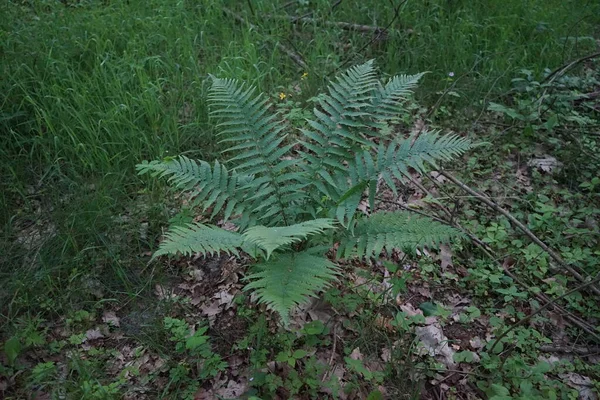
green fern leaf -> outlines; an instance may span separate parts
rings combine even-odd
[[[275,227],[255,226],[250,228],[243,233],[244,240],[261,248],[266,251],[266,258],[268,259],[274,250],[280,247],[289,245],[296,242],[300,241],[310,235],[321,233],[326,229],[334,228],[333,220],[323,218],[307,221],[289,226]]]
[[[184,226],[177,226],[172,228],[165,234],[165,238],[161,243],[158,250],[154,254],[152,259],[162,255],[170,254],[172,255],[181,254],[185,256],[200,253],[204,255],[213,254],[217,254],[221,252],[238,255],[238,248],[243,247],[243,239],[242,235],[236,232],[227,231],[217,227],[197,223]]]
[[[244,290],[255,290],[259,303],[265,303],[271,309],[279,313],[285,325],[289,324],[289,312],[295,307],[307,301],[309,297],[314,297],[316,293],[326,288],[335,278],[338,272],[338,267],[322,255],[316,255],[313,250],[297,253],[287,253],[279,254],[274,258],[254,266],[256,272],[252,273],[245,278],[251,282],[245,286]]]
[[[307,183],[302,174],[290,172],[291,167],[297,164],[298,160],[290,160],[288,154],[294,144],[283,144],[287,136],[280,133],[287,127],[277,114],[271,114],[269,101],[261,94],[255,96],[255,88],[246,86],[234,80],[214,78],[209,96],[213,116],[225,120],[218,125],[221,129],[220,136],[231,145],[225,152],[233,154],[228,162],[235,165],[235,171],[240,174],[253,175],[255,179],[249,180],[241,190],[251,194],[241,202],[262,221],[267,221],[270,226],[293,221],[297,203],[302,203],[306,196],[302,189]]]
[[[347,232],[340,242],[337,255],[344,258],[354,255],[372,257],[377,257],[384,248],[389,252],[393,249],[398,249],[406,251],[410,251],[427,246],[436,246],[441,243],[448,243],[451,239],[462,237],[461,232],[447,225],[442,224],[427,218],[420,217],[406,212],[380,212],[356,222],[355,226]]]
[[[203,161],[196,161],[183,156],[182,156],[161,161],[157,160],[149,162],[146,161],[136,166],[139,175],[146,174],[151,174],[152,177],[168,178],[167,181],[175,187],[184,190],[188,190],[193,188],[212,174],[211,169],[209,164]]]
[[[248,180],[243,180],[238,174],[228,171],[225,166],[216,161],[213,167],[205,161],[196,161],[183,156],[165,161],[159,161],[145,162],[136,166],[140,174],[150,173],[154,177],[168,178],[167,181],[176,188],[192,192],[193,201],[192,205],[202,205],[204,211],[212,207],[211,218],[217,215],[226,206],[223,219],[227,220],[234,210],[236,205],[241,206],[246,196],[243,187],[247,187]]]
[[[373,101],[373,116],[380,121],[387,121],[397,117],[402,110],[402,105],[411,94],[419,81],[425,73],[420,73],[413,75],[398,75],[389,80],[385,86],[380,86]]]

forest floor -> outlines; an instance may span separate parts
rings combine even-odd
[[[562,1],[512,1],[482,5],[466,1],[382,2],[368,6],[359,1],[217,2],[131,2],[114,4],[90,1],[76,3],[9,1],[1,5],[0,38],[1,108],[0,112],[1,152],[0,239],[0,398],[13,399],[542,399],[597,399],[600,395],[600,176],[600,63],[600,6],[590,1],[586,7]],[[302,128],[310,101],[338,72],[372,58],[384,74],[428,72],[407,115],[392,130],[404,138],[427,128],[456,133],[481,144],[459,160],[422,175],[414,173],[399,195],[383,190],[377,193],[376,210],[407,209],[437,218],[464,231],[465,238],[440,249],[339,262],[343,272],[332,287],[295,312],[288,328],[243,290],[248,260],[228,255],[149,261],[170,222],[195,218],[162,183],[136,176],[136,163],[180,154],[212,161],[221,150],[206,108],[207,74],[244,80],[266,93],[291,126]],[[300,22],[290,21],[290,16],[305,16]]]

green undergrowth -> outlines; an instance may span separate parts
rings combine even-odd
[[[0,342],[4,343],[0,371],[0,397],[17,398],[36,393],[75,398],[120,398],[133,387],[149,387],[148,398],[183,398],[204,388],[236,363],[229,351],[244,359],[252,378],[249,397],[274,398],[295,392],[313,394],[325,384],[331,394],[338,390],[330,370],[323,381],[322,364],[330,366],[331,347],[336,347],[333,363],[343,365],[349,389],[370,397],[409,398],[428,395],[431,382],[458,387],[458,380],[439,377],[440,362],[415,354],[414,327],[424,326],[419,316],[412,319],[366,290],[364,281],[347,278],[323,295],[326,304],[338,312],[351,335],[342,337],[329,325],[312,324],[293,334],[280,332],[264,310],[253,308],[242,294],[236,300],[234,327],[213,328],[196,314],[186,297],[157,296],[158,288],[175,287],[187,270],[179,264],[147,265],[153,250],[184,199],[162,198],[165,188],[158,182],[148,184],[134,175],[139,160],[163,159],[178,154],[213,161],[221,152],[205,101],[210,85],[208,73],[257,86],[294,127],[303,126],[309,99],[321,92],[336,72],[373,58],[385,75],[428,71],[417,94],[421,107],[413,106],[404,124],[422,118],[428,124],[470,134],[493,145],[466,160],[461,178],[491,195],[569,262],[591,275],[597,274],[598,250],[597,107],[580,96],[598,90],[598,71],[578,66],[565,77],[544,83],[544,72],[596,50],[600,10],[597,2],[533,1],[482,2],[433,0],[404,2],[385,36],[371,42],[373,35],[305,22],[298,24],[268,18],[269,14],[307,15],[312,18],[386,27],[395,15],[389,2],[344,1],[332,9],[331,1],[297,1],[282,10],[283,1],[241,1],[64,2],[35,0],[2,2],[0,6],[0,174]],[[478,313],[490,320],[482,329],[497,334],[539,306],[535,293],[556,297],[575,287],[577,283],[507,221],[452,191],[438,201],[460,205],[456,218],[496,252],[494,260],[467,243],[455,249],[455,262],[468,272],[440,271],[439,259],[413,261],[411,273],[403,274],[405,263],[392,275],[396,293],[452,326],[445,297],[426,298],[410,287],[426,282],[473,299],[459,318],[461,326],[477,325]],[[472,360],[474,349],[461,343],[460,365],[477,366],[460,376],[480,398],[553,398],[574,396],[565,374],[577,373],[593,379],[587,386],[598,389],[598,367],[577,356],[548,371],[538,351],[554,334],[549,324],[562,325],[546,313],[508,336],[501,350]],[[586,293],[575,292],[559,303],[583,320],[598,320],[596,304]],[[588,345],[590,336],[567,324],[565,345]],[[526,162],[550,156],[561,163],[550,173]],[[308,68],[299,67],[273,43],[280,43],[302,56]],[[120,309],[120,327],[103,320],[106,310]],[[225,6],[256,26],[250,29],[222,12]],[[383,270],[379,264],[363,278],[381,283]],[[379,368],[384,347],[390,351],[392,361]],[[525,286],[504,274],[507,267]],[[103,339],[93,332],[101,323]],[[193,215],[176,216],[188,222]],[[123,357],[134,364],[118,364]]]

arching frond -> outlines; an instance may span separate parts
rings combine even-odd
[[[269,221],[269,225],[280,223],[288,223],[293,220],[293,206],[304,199],[305,195],[301,188],[305,183],[300,174],[291,172],[289,168],[298,162],[285,157],[294,144],[284,144],[286,135],[280,134],[287,126],[277,115],[270,112],[268,101],[262,94],[255,95],[256,90],[235,80],[214,78],[209,97],[212,115],[223,120],[219,125],[223,142],[232,143],[226,152],[232,155],[228,162],[234,163],[236,172],[256,176],[242,189],[251,194],[247,201],[252,203],[252,212],[261,213],[261,219]]]
[[[402,105],[412,93],[418,82],[425,73],[420,73],[413,75],[398,75],[391,78],[385,86],[380,86],[375,95],[373,102],[373,114],[374,118],[380,121],[388,121],[398,116],[402,110]]]
[[[273,251],[280,247],[289,245],[300,241],[310,235],[321,233],[326,229],[334,228],[333,220],[329,219],[315,219],[296,224],[289,226],[274,227],[256,226],[250,228],[243,233],[244,240],[261,248],[266,251],[266,258],[268,259]]]
[[[243,243],[242,235],[236,232],[227,231],[218,227],[200,224],[196,223],[185,226],[180,226],[174,227],[165,234],[165,238],[161,243],[158,250],[154,253],[153,258],[163,255],[169,254],[174,255],[178,254],[189,255],[200,253],[204,255],[215,254],[222,252],[238,254],[238,249],[242,247]]]
[[[337,252],[338,257],[360,256],[377,257],[384,248],[389,252],[394,249],[409,251],[426,246],[436,246],[462,236],[461,232],[447,225],[442,224],[427,218],[423,218],[407,212],[378,212],[369,217],[357,221],[353,229],[348,230],[341,240]]]
[[[194,203],[202,205],[204,211],[212,207],[212,217],[224,210],[223,220],[227,220],[234,213],[242,213],[244,209],[243,199],[245,198],[244,189],[249,179],[243,179],[235,173],[229,172],[225,166],[216,161],[213,167],[206,162],[193,160],[184,156],[180,156],[172,160],[146,162],[136,166],[140,174],[149,173],[153,176],[164,177],[175,187],[184,190],[191,191],[194,199]]]
[[[321,254],[319,255],[309,250],[304,252],[279,254],[275,257],[255,265],[253,268],[254,272],[247,276],[249,282],[243,290],[254,290],[258,299],[259,303],[265,303],[271,309],[279,313],[284,323],[289,323],[289,312],[295,307],[307,301],[308,297],[314,297],[316,293],[327,287],[337,276],[338,267]]]

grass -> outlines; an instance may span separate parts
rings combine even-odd
[[[293,100],[303,102],[318,92],[339,69],[374,57],[387,74],[429,71],[418,97],[424,105],[435,104],[440,92],[452,86],[458,108],[485,107],[477,101],[495,98],[505,93],[519,70],[526,68],[539,75],[547,68],[553,69],[594,49],[600,32],[600,4],[590,0],[585,4],[575,1],[543,0],[488,2],[457,0],[408,1],[401,4],[398,18],[394,20],[394,8],[387,2],[344,1],[332,11],[330,1],[299,2],[282,11],[279,2],[267,0],[252,2],[254,15],[245,3],[225,0],[199,3],[187,1],[72,2],[36,1],[4,1],[0,6],[0,132],[3,144],[0,150],[0,281],[0,329],[7,337],[19,329],[21,319],[59,319],[81,309],[99,309],[103,304],[117,301],[135,304],[174,271],[153,270],[147,266],[145,253],[152,249],[172,211],[161,200],[162,187],[150,187],[135,176],[134,166],[141,161],[183,153],[203,159],[217,158],[219,150],[205,104],[208,74],[236,78],[255,85],[276,99],[279,92],[292,93],[302,74],[308,72],[303,92]],[[387,39],[370,43],[371,36],[312,24],[295,25],[266,18],[266,14],[282,13],[303,14],[311,10],[314,18],[386,27],[393,19]],[[274,46],[278,41],[301,55],[310,69],[305,72]],[[229,7],[258,27],[250,30],[223,14],[222,7]],[[149,225],[140,235],[140,226]]]

